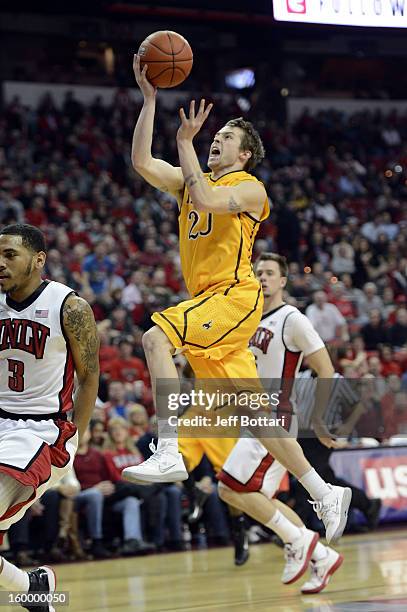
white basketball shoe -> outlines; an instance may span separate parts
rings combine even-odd
[[[321,592],[327,585],[331,577],[339,568],[343,564],[344,557],[329,547],[325,547],[328,555],[323,559],[316,561],[311,560],[310,569],[311,567],[311,575],[310,580],[305,583],[301,588],[301,593],[306,594],[315,594]]]
[[[147,483],[159,483],[178,482],[188,479],[188,473],[185,467],[181,453],[178,452],[177,446],[166,440],[159,440],[157,449],[152,441],[150,444],[150,449],[153,454],[147,460],[140,464],[126,468],[122,471],[122,476],[124,480],[140,484]]]
[[[350,488],[331,485],[328,485],[331,492],[318,501],[310,501],[319,519],[323,521],[326,529],[326,539],[328,543],[338,540],[341,536],[347,523],[348,511],[352,497],[352,492]]]
[[[286,561],[282,576],[282,582],[285,584],[290,584],[296,581],[304,574],[308,567],[314,550],[319,540],[319,534],[307,529],[302,529],[302,535],[291,543],[284,545],[284,554]]]

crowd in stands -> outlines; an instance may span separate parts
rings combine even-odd
[[[21,558],[38,521],[47,526],[46,550],[78,558],[147,553],[154,549],[183,549],[190,530],[184,526],[190,500],[180,485],[138,487],[121,481],[120,470],[149,456],[154,427],[154,412],[150,383],[141,343],[142,333],[151,326],[150,314],[187,297],[180,270],[177,229],[177,205],[172,198],[149,187],[132,169],[130,159],[131,134],[139,109],[122,89],[108,108],[98,98],[85,107],[69,92],[62,107],[58,109],[49,93],[36,108],[28,108],[17,98],[0,111],[0,223],[29,222],[43,229],[49,245],[46,276],[73,287],[93,308],[101,339],[100,359],[101,371],[99,398],[88,436],[82,441],[75,463],[76,478],[34,505],[30,515],[10,530],[10,541]],[[372,379],[372,389],[366,391],[367,407],[386,416],[379,428],[379,443],[407,432],[406,407],[407,377],[407,151],[407,116],[369,111],[348,116],[335,111],[325,111],[313,116],[305,110],[294,124],[282,125],[268,119],[267,105],[260,99],[250,115],[262,134],[268,155],[256,174],[265,183],[272,205],[270,218],[261,225],[253,256],[267,249],[286,255],[290,263],[287,299],[307,314],[330,349],[337,370],[349,379]],[[205,495],[203,522],[195,529],[195,542],[228,542],[230,534],[227,514],[217,495],[213,474],[206,464],[196,475],[197,488]],[[175,134],[179,115],[158,105],[154,153],[177,165]],[[216,106],[196,144],[203,167],[213,133],[228,119],[242,113],[233,101],[229,107]],[[89,540],[88,550],[78,538],[78,513]],[[69,502],[63,512],[56,506],[56,496]],[[107,537],[111,544],[121,537],[121,547],[105,547]],[[111,515],[119,515],[119,521],[108,521]]]
[[[199,44],[194,40],[194,67],[182,89],[211,92],[216,82],[216,91],[229,92],[236,91],[225,74],[225,67],[250,67],[254,72],[256,82],[254,90],[251,85],[241,91],[246,96],[258,96],[259,89],[268,95],[275,96],[273,104],[285,103],[287,96],[315,98],[315,97],[392,100],[405,100],[406,84],[404,74],[399,68],[400,62],[394,62],[394,56],[363,57],[366,53],[362,40],[357,53],[361,55],[356,63],[352,56],[345,57],[338,51],[345,45],[354,45],[346,34],[341,42],[336,41],[331,49],[326,45],[324,54],[309,52],[314,44],[322,45],[322,38],[317,44],[314,33],[304,38],[305,30],[299,36],[292,30],[281,35],[288,45],[287,35],[297,50],[289,56],[278,45],[273,45],[273,53],[263,53],[270,40],[268,28],[248,32],[246,28],[238,34],[230,32],[231,38],[236,40],[233,48],[222,47],[222,54],[218,54],[221,37],[215,35],[211,25],[207,24],[201,31]],[[2,67],[2,79],[10,81],[81,85],[85,86],[132,87],[134,83],[131,56],[132,49],[136,52],[134,27],[131,21],[113,22],[109,19],[102,29],[109,32],[110,43],[93,40],[86,40],[88,34],[77,32],[77,41],[63,42],[59,36],[17,36],[15,31],[8,33],[4,30],[4,46],[14,50]],[[393,33],[387,41],[383,35],[383,46],[395,45]],[[98,20],[94,34],[102,25]],[[190,37],[182,25],[183,36]],[[65,21],[59,28],[69,28]]]

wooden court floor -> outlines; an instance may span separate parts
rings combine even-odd
[[[266,612],[273,611],[286,612],[309,611],[327,612],[336,611],[394,612],[407,611],[407,529],[394,531],[380,531],[369,535],[344,537],[337,548],[345,557],[345,562],[332,579],[325,591],[318,595],[302,596],[298,589],[309,574],[291,586],[282,586],[280,579],[283,563],[282,550],[271,544],[252,546],[250,559],[244,567],[236,568],[232,563],[232,548],[225,548],[132,558],[57,566],[58,590],[70,591],[70,606],[56,609],[75,612],[101,611],[124,612]],[[17,608],[1,608],[10,612]]]

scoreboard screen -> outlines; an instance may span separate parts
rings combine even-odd
[[[407,28],[407,0],[273,0],[273,6],[274,18],[279,21],[306,23],[370,27]]]

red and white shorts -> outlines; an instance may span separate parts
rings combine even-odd
[[[233,490],[241,493],[260,492],[270,499],[277,493],[286,474],[286,468],[271,455],[259,440],[251,437],[245,437],[239,439],[229,455],[223,467],[217,476],[218,480]],[[292,437],[297,437],[298,429],[297,419],[294,416],[291,420],[289,431]]]
[[[76,427],[73,423],[63,420],[47,420],[37,421],[31,420],[0,418],[0,544],[4,534],[12,524],[20,520],[30,506],[49,488],[55,485],[72,467],[78,443],[78,436]]]

